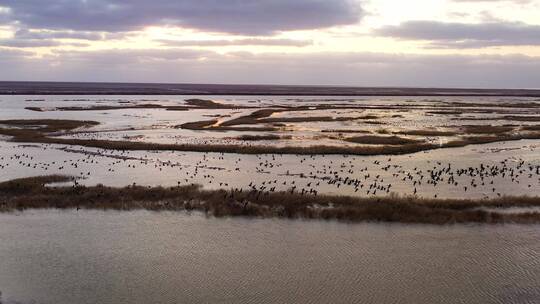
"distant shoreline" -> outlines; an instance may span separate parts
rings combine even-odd
[[[398,96],[439,97],[540,97],[540,89],[471,89],[449,88],[410,88],[388,87],[318,86],[262,85],[233,85],[211,84],[168,84],[146,83],[109,83],[77,82],[14,82],[0,81],[0,95],[233,95],[256,96],[260,95],[275,96],[347,96],[356,97],[367,96],[394,97]]]

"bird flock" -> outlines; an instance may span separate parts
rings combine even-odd
[[[512,156],[465,165],[459,161],[422,159],[422,153],[415,156],[367,157],[340,155],[244,155],[217,153],[126,151],[65,147],[52,145],[14,146],[0,150],[0,175],[3,180],[28,176],[59,174],[77,176],[74,186],[80,183],[90,185],[99,183],[120,186],[135,184],[153,186],[175,186],[199,184],[206,188],[232,190],[228,193],[250,192],[257,197],[281,190],[304,195],[336,194],[373,197],[397,194],[436,198],[490,198],[508,195],[538,195],[540,191],[540,159],[528,161]]]

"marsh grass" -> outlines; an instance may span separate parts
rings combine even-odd
[[[430,111],[426,112],[427,114],[440,115],[460,115],[464,113],[463,111],[453,111],[449,110],[447,111]]]
[[[505,108],[516,108],[520,109],[527,108],[540,108],[540,103],[536,102],[506,102],[484,103],[476,103],[454,102],[442,102],[442,104],[449,107],[466,108],[492,108],[496,107]]]
[[[288,140],[292,139],[292,136],[288,135],[283,135],[283,136],[272,134],[267,134],[263,135],[243,135],[235,138],[236,140],[249,141],[257,141],[276,140]]]
[[[207,109],[250,109],[254,107],[248,106],[237,105],[218,103],[211,100],[201,99],[193,98],[195,99],[189,99],[185,100],[186,105],[193,107]]]
[[[187,105],[181,105],[177,106],[171,105],[149,104],[143,104],[123,105],[119,106],[115,105],[98,105],[83,107],[79,106],[57,107],[49,110],[45,108],[37,107],[25,107],[26,110],[41,112],[50,111],[98,111],[115,110],[138,109],[161,109],[169,111],[188,111],[191,109],[249,109],[254,108],[249,106],[233,105],[217,103],[211,100],[197,99],[189,99],[185,101]]]
[[[285,109],[262,109],[253,112],[247,115],[226,121],[219,125],[223,127],[239,125],[244,125],[257,124],[259,123],[258,119],[265,118],[270,116],[275,113],[286,111]]]
[[[218,120],[213,119],[213,120],[198,121],[185,123],[175,127],[178,128],[193,130],[203,130],[208,128],[213,125],[217,124]]]
[[[202,131],[200,130],[213,131],[219,131],[223,132],[227,131],[250,132],[256,131],[261,132],[267,132],[278,131],[278,128],[270,127],[259,127],[237,126],[230,126],[217,125],[218,120],[207,120],[203,121],[200,121],[185,123],[181,125],[174,127],[177,128]]]
[[[212,144],[163,144],[142,142],[65,138],[58,137],[53,133],[63,132],[64,135],[78,128],[97,125],[97,122],[89,121],[57,120],[5,120],[0,122],[0,135],[11,136],[10,142],[75,145],[86,147],[117,150],[178,151],[189,152],[209,152],[247,154],[295,154],[302,155],[325,154],[372,155],[398,155],[443,148],[461,147],[473,144],[479,144],[526,139],[540,139],[540,132],[526,132],[515,134],[506,133],[481,136],[466,136],[456,140],[441,144],[434,144],[416,140],[397,137],[369,136],[361,136],[344,139],[351,142],[367,144],[369,146],[326,146],[322,145],[310,146],[286,146],[282,147],[267,145],[248,145]],[[20,128],[2,128],[1,125],[15,126]]]
[[[346,141],[354,143],[373,145],[401,145],[418,144],[423,143],[423,141],[406,138],[395,136],[384,136],[368,135],[363,136],[351,137],[345,139]]]
[[[508,116],[504,116],[503,119],[507,120],[525,122],[540,122],[540,117],[539,115],[533,116],[521,116],[512,115]]]
[[[350,121],[364,119],[363,117],[342,117],[320,116],[310,116],[306,117],[287,117],[271,118],[261,119],[257,120],[257,123],[293,123],[314,122],[331,122]]]
[[[535,223],[540,222],[540,213],[512,214],[504,214],[479,210],[480,207],[523,207],[540,206],[540,197],[506,197],[489,200],[442,200],[395,196],[362,198],[342,196],[310,196],[288,191],[271,193],[254,191],[218,190],[203,190],[199,185],[190,185],[174,187],[154,187],[132,186],[121,188],[114,188],[101,185],[90,187],[81,186],[63,187],[51,187],[46,184],[58,182],[68,182],[74,179],[68,176],[42,176],[14,180],[0,183],[0,211],[7,212],[17,210],[50,208],[67,209],[133,210],[138,209],[157,210],[200,211],[212,216],[220,217],[231,216],[301,218],[314,219],[337,220],[354,222],[371,221],[439,224],[472,222],[485,223],[500,223],[504,222]]]
[[[279,108],[272,108],[257,110],[250,114],[220,123],[220,126],[226,127],[229,126],[271,123],[291,123],[314,122],[337,122],[342,121],[365,120],[369,120],[378,119],[379,117],[375,115],[367,115],[355,117],[343,117],[321,116],[285,117],[269,117],[276,113],[286,112],[307,111],[339,109],[344,109],[342,108],[335,108],[329,105],[324,106],[320,105],[318,106],[310,107],[300,106],[302,107]]]
[[[326,130],[321,130],[321,133],[358,133],[367,134],[372,132],[365,130],[346,129],[324,129]]]
[[[530,132],[532,133],[516,134],[500,134],[477,136],[465,136],[460,139],[448,142],[442,146],[446,147],[461,147],[472,144],[483,144],[499,142],[520,140],[527,139],[540,139],[540,132]]]
[[[167,106],[156,104],[141,104],[139,105],[124,105],[120,106],[108,105],[100,105],[84,107],[77,106],[63,107],[58,107],[51,109],[42,108],[38,107],[25,107],[26,110],[41,112],[54,111],[75,111],[73,112],[82,111],[99,111],[116,110],[139,109],[161,109],[173,111],[187,111],[191,108],[183,106]]]
[[[6,125],[20,127],[22,131],[28,130],[30,132],[52,132],[67,131],[72,130],[77,128],[88,127],[99,125],[99,123],[94,121],[61,120],[49,119],[31,119],[27,120],[1,120],[0,125]]]
[[[453,118],[453,120],[459,120],[480,121],[497,121],[504,120],[508,121],[527,122],[540,122],[540,115],[533,116],[529,115],[530,116],[508,115],[504,115],[506,116],[496,117],[471,117]]]
[[[540,125],[533,125],[529,126],[522,126],[522,129],[528,131],[540,131]]]
[[[403,135],[416,136],[455,136],[459,135],[459,132],[453,131],[448,131],[432,130],[426,129],[424,130],[407,130],[403,131],[395,132],[395,134]]]
[[[515,129],[514,126],[502,126],[482,125],[467,125],[462,127],[465,133],[474,134],[493,134],[504,133],[512,131]]]

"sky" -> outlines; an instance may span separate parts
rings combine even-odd
[[[81,81],[250,84],[330,85],[489,88],[540,88],[540,0],[151,0],[0,0],[0,81]]]

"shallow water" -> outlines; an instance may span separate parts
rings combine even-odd
[[[507,195],[540,195],[540,140],[525,140],[436,150],[400,156],[372,156],[368,157],[335,155],[317,156],[277,155],[246,155],[211,153],[153,152],[140,151],[124,152],[54,145],[20,145],[7,142],[4,136],[0,141],[0,181],[23,177],[51,174],[68,174],[83,178],[80,183],[90,185],[101,183],[113,186],[124,186],[132,184],[173,186],[196,183],[210,189],[223,188],[257,189],[263,191],[276,190],[314,191],[318,193],[363,196],[383,196],[393,194],[444,198],[491,198]],[[203,96],[217,102],[246,106],[293,105],[314,105],[321,104],[366,106],[415,105],[420,107],[405,112],[395,109],[338,110],[334,109],[309,112],[291,112],[275,113],[272,117],[318,116],[332,116],[349,117],[376,114],[385,125],[369,125],[364,121],[314,122],[286,124],[293,129],[293,139],[262,142],[248,142],[230,139],[250,132],[221,132],[178,129],[174,127],[183,123],[209,119],[214,115],[231,115],[230,119],[251,113],[253,109],[228,110],[212,109],[181,111],[168,111],[161,109],[133,109],[93,111],[62,111],[40,112],[28,111],[25,107],[53,107],[106,105],[123,106],[135,104],[183,105],[187,99],[201,96],[0,96],[0,119],[60,119],[93,120],[102,123],[91,129],[100,133],[79,133],[67,135],[73,137],[141,141],[164,143],[271,145],[281,146],[338,145],[357,145],[340,140],[322,136],[321,130],[347,129],[374,131],[383,127],[388,130],[463,124],[470,122],[452,120],[453,115],[432,115],[422,109],[454,102],[489,104],[491,109],[498,103],[539,102],[530,98],[482,97],[438,97],[431,99],[424,97],[330,97],[258,96]],[[457,177],[456,170],[477,169],[481,166],[507,167],[513,174],[480,177],[474,172]],[[450,174],[445,171],[436,185],[426,183],[432,171],[436,173],[451,166]],[[501,124],[509,121],[475,121],[474,124]],[[451,138],[427,137],[428,142],[442,142]],[[448,183],[451,174],[457,183]],[[532,109],[522,108],[511,111],[528,111]],[[359,183],[349,184],[352,178]],[[395,113],[404,117],[392,117]],[[485,114],[474,114],[479,117]]]
[[[46,109],[61,107],[121,106],[149,104],[168,106],[185,105],[185,99],[200,98],[228,104],[253,107],[282,106],[336,105],[373,107],[382,106],[418,106],[418,109],[399,110],[377,109],[351,110],[323,110],[306,112],[276,113],[271,117],[320,116],[353,116],[376,115],[381,119],[374,119],[384,125],[370,124],[370,120],[303,123],[288,123],[286,128],[293,131],[292,135],[302,140],[271,142],[257,142],[258,145],[269,144],[283,146],[291,145],[296,146],[324,144],[344,145],[349,143],[319,137],[317,131],[324,130],[349,129],[367,131],[375,131],[382,128],[391,130],[404,128],[412,129],[470,124],[503,124],[509,121],[484,121],[452,120],[458,116],[448,115],[431,115],[427,109],[448,103],[458,102],[482,104],[529,102],[539,102],[535,98],[483,97],[435,97],[431,98],[410,96],[398,97],[374,97],[282,96],[221,96],[217,95],[199,96],[85,96],[67,96],[57,95],[37,96],[0,96],[0,119],[66,119],[99,121],[100,125],[91,129],[97,131],[136,129],[133,131],[119,131],[103,133],[78,134],[77,138],[91,138],[120,140],[127,136],[138,136],[140,141],[163,143],[189,143],[198,144],[206,142],[217,144],[254,144],[231,139],[239,133],[231,132],[197,131],[173,128],[184,123],[211,119],[215,115],[231,115],[220,120],[236,118],[255,111],[255,109],[236,109],[232,110],[212,109],[181,111],[167,111],[163,109],[137,109],[78,111],[59,111],[37,112],[26,110],[25,107],[34,107]],[[536,109],[526,109],[511,109],[529,115],[539,112]],[[474,114],[475,118],[487,116],[484,114]],[[256,132],[242,132],[241,134],[259,134]],[[404,117],[393,118],[396,113]],[[490,106],[492,110],[499,108]]]
[[[159,152],[135,151],[125,152],[76,147],[68,147],[57,145],[22,145],[4,142],[0,142],[0,181],[18,178],[52,174],[65,174],[80,177],[79,183],[90,185],[103,184],[120,187],[132,184],[158,186],[174,186],[194,183],[203,185],[207,189],[232,188],[253,189],[250,187],[281,190],[288,190],[295,185],[299,189],[315,189],[321,194],[329,194],[363,196],[386,195],[393,193],[412,196],[416,187],[418,196],[430,198],[436,195],[440,198],[473,198],[496,197],[500,194],[507,195],[540,195],[540,178],[535,168],[540,165],[540,140],[518,141],[436,150],[400,156],[371,156],[367,157],[334,155],[299,156],[295,155],[248,155],[165,151]],[[516,175],[486,177],[483,181],[478,177],[463,175],[455,178],[458,185],[448,183],[449,174],[442,174],[443,180],[436,185],[428,184],[428,171],[446,169],[450,164],[454,173],[460,169],[479,168],[480,164],[501,167],[501,161],[506,161],[508,168],[515,168]],[[334,181],[338,178],[360,179],[362,184],[361,190],[356,192],[356,186]],[[366,192],[374,184],[392,186],[390,191]],[[415,173],[421,171],[425,178]],[[474,180],[476,187],[470,186]],[[517,169],[522,161],[521,169]],[[413,178],[408,178],[410,172]]]
[[[214,219],[195,214],[144,211],[124,212],[34,210],[22,213],[0,214],[0,302],[5,303],[377,303],[540,303],[540,225],[470,225],[436,226],[367,223],[354,225],[334,222],[267,219]],[[412,195],[414,187],[422,197],[482,198],[503,195],[540,195],[540,176],[535,170],[540,164],[540,140],[526,140],[430,151],[400,156],[354,156],[240,155],[236,154],[132,151],[126,152],[56,145],[23,145],[6,142],[7,138],[0,138],[0,180],[49,174],[68,174],[80,177],[79,182],[88,185],[100,183],[115,186],[132,184],[174,186],[178,184],[198,183],[209,189],[228,188],[289,190],[293,185],[298,189],[316,189],[319,193],[355,195]],[[75,135],[82,137],[174,143],[235,143],[231,138],[247,132],[217,132],[176,129],[175,124],[210,119],[208,115],[244,116],[249,110],[194,110],[179,112],[152,109],[72,112],[34,112],[23,109],[27,106],[49,107],[156,103],[166,105],[181,105],[189,96],[0,96],[0,119],[55,119],[95,120],[103,123],[94,129],[108,132]],[[214,101],[246,105],[335,104],[352,103],[372,105],[448,102],[528,102],[532,99],[492,97],[488,98],[437,97],[438,101],[409,97],[354,98],[251,96],[206,96]],[[342,116],[376,114],[384,117],[385,128],[410,128],[470,123],[466,121],[451,121],[449,116],[428,116],[415,111],[403,112],[403,118],[391,117],[395,112],[383,110],[333,113]],[[293,145],[328,144],[330,139],[313,139],[320,128],[376,130],[381,126],[348,121],[340,122],[290,124],[295,129]],[[509,167],[508,175],[487,176],[482,180],[475,174],[454,175],[458,186],[448,184],[448,173],[435,187],[419,177],[448,168],[454,173],[461,169],[477,169],[481,166]],[[392,191],[373,194],[364,192],[370,185],[385,186],[392,183]],[[338,178],[358,179],[365,187],[360,191]],[[500,212],[521,213],[539,210],[511,208]],[[303,113],[277,113],[275,117],[294,117]],[[325,116],[335,110],[307,114]],[[289,143],[272,141],[268,144],[285,145]],[[133,127],[137,131],[117,131]]]
[[[478,225],[433,226],[390,224],[351,224],[311,221],[206,218],[198,214],[186,215],[182,213],[137,211],[133,212],[67,211],[38,210],[21,213],[0,215],[0,287],[4,302],[43,303],[343,303],[537,303],[540,298],[540,226],[503,225],[499,226]]]

